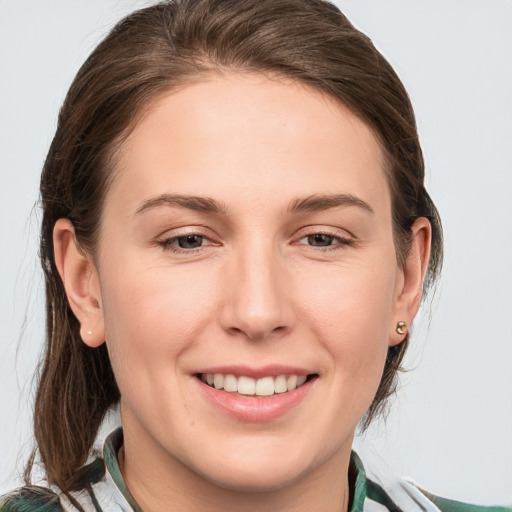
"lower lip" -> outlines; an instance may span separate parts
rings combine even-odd
[[[265,397],[252,397],[239,395],[222,390],[218,390],[204,383],[200,380],[196,379],[202,391],[209,401],[230,415],[238,420],[248,422],[266,422],[274,420],[284,415],[290,410],[298,405],[305,397],[310,390],[313,384],[316,379],[310,380],[294,390]]]

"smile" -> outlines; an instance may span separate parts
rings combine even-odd
[[[266,397],[287,392],[292,391],[301,386],[307,381],[310,376],[306,375],[288,375],[268,376],[256,379],[251,377],[242,375],[238,377],[232,374],[210,373],[202,373],[197,376],[205,383],[215,389],[246,396]]]

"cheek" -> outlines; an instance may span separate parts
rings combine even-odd
[[[392,252],[390,257],[375,260],[373,264],[338,266],[332,266],[315,275],[315,279],[302,279],[301,291],[297,293],[300,302],[307,305],[303,311],[304,321],[315,330],[315,337],[320,340],[336,369],[335,378],[351,382],[351,386],[343,385],[345,389],[368,388],[369,395],[378,386],[384,366],[389,342],[389,332],[393,307],[396,277],[396,261]]]
[[[177,358],[192,345],[211,318],[213,309],[212,290],[212,283],[208,284],[206,278],[183,268],[173,272],[164,266],[160,267],[125,265],[120,263],[115,272],[108,273],[108,268],[105,268],[105,276],[126,276],[120,279],[110,279],[102,284],[102,295],[105,319],[107,345],[117,381],[122,392],[131,390],[136,377],[137,388],[142,389],[155,383],[162,373],[166,372],[166,379],[171,383],[173,376],[169,374],[169,364],[173,365]],[[129,269],[139,268],[137,272],[130,272]]]
[[[383,337],[387,339],[391,314],[393,307],[397,270],[394,258],[379,258],[382,261],[364,262],[347,265],[337,264],[328,266],[313,274],[310,269],[304,269],[303,279],[298,279],[300,290],[300,301],[307,305],[305,313],[321,327],[332,330],[339,335],[351,333],[358,338],[368,333],[368,343],[381,342]],[[351,345],[350,337],[340,336],[341,341]]]

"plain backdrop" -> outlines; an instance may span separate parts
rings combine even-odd
[[[408,368],[386,423],[377,424],[355,443],[366,464],[383,481],[394,475],[407,475],[439,494],[481,503],[512,502],[512,45],[512,1],[506,0],[349,0],[337,2],[354,24],[368,34],[396,69],[410,93],[415,108],[427,166],[427,184],[444,220],[446,251],[443,278],[435,296],[416,323],[411,351],[405,363]],[[32,443],[30,427],[31,378],[41,347],[44,329],[42,276],[37,266],[39,211],[35,208],[40,170],[55,128],[57,114],[69,84],[81,63],[114,21],[135,8],[152,3],[132,0],[0,0],[0,412],[0,493],[16,486],[23,460]]]

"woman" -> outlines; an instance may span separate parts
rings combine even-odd
[[[2,510],[151,510],[370,510],[379,504],[389,510],[450,510],[465,506],[430,496],[405,481],[388,490],[366,479],[361,462],[350,449],[357,424],[369,425],[390,396],[422,294],[436,276],[441,260],[441,232],[438,214],[423,185],[423,161],[408,96],[391,68],[366,37],[355,30],[335,7],[321,1],[189,1],[165,3],[137,12],[119,24],[84,64],[68,94],[41,178],[43,213],[41,252],[47,295],[47,347],[35,408],[35,433],[50,488],[27,487],[7,499]],[[102,456],[85,463],[106,410],[120,402],[123,429],[109,436]]]

